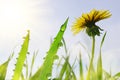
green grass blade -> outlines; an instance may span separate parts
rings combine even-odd
[[[32,59],[31,65],[30,68],[30,72],[29,77],[30,79],[32,75],[32,71],[34,64],[35,60],[38,53],[38,51],[36,52],[34,52]]]
[[[74,66],[74,64],[71,66],[69,62],[69,56],[67,56],[66,58],[64,58],[65,60],[64,64],[63,64],[62,69],[60,71],[59,77],[57,78],[58,80],[63,80],[63,78],[64,78],[64,80],[77,80],[76,76],[73,70],[73,66]],[[76,60],[74,62],[75,63]],[[65,77],[65,78],[64,78]]]
[[[102,80],[102,74],[103,76],[102,71],[102,60],[101,53],[100,53],[97,64],[97,80]]]
[[[21,73],[21,80],[25,80],[24,75],[25,74]]]
[[[52,67],[56,56],[56,54],[59,48],[59,45],[63,37],[63,35],[66,29],[68,20],[68,18],[62,26],[61,26],[60,30],[54,40],[50,47],[49,51],[47,53],[47,57],[46,55],[45,60],[40,70],[41,71],[37,73],[40,73],[35,75],[40,75],[35,79],[33,80],[47,80],[49,76],[51,76],[52,71]]]
[[[27,35],[28,36],[26,36],[20,51],[18,59],[16,64],[14,73],[13,78],[12,80],[19,80],[20,77],[22,73],[22,69],[24,64],[24,60],[25,61],[28,50],[29,40],[29,34],[30,36],[29,30]]]
[[[118,79],[120,79],[120,72],[116,73],[113,77],[113,78]]]
[[[25,76],[26,80],[28,79],[28,72],[29,74],[28,69],[28,62],[26,57],[26,63],[24,65],[26,72],[26,78]]]
[[[8,65],[10,61],[14,55],[14,51],[10,57],[9,57],[7,61],[0,65],[0,80],[5,80],[6,75],[7,71]]]
[[[62,59],[64,58],[62,58],[58,61],[57,66],[56,70],[57,68],[58,70],[61,65]]]
[[[0,80],[5,80],[6,75],[7,71],[8,64],[10,60],[9,58],[7,61],[0,65]]]
[[[66,43],[63,37],[62,40],[64,48],[66,54],[66,56],[68,52],[67,49]]]
[[[75,71],[73,70],[76,62],[77,58],[75,58],[74,62],[71,67],[70,63],[69,64],[70,69],[71,68],[72,76],[74,80],[77,80],[77,78],[75,74]]]
[[[111,78],[111,74],[104,70],[103,69],[104,79],[105,80],[110,79]]]
[[[83,65],[82,61],[81,54],[80,55],[79,65],[80,75],[80,80],[84,80],[84,76],[83,69]]]
[[[101,48],[104,42],[106,35],[106,31],[105,34],[103,36],[100,47]]]
[[[30,77],[30,80],[39,80],[39,77],[41,73],[42,65],[32,77]]]
[[[73,80],[77,80],[76,76],[73,70],[73,67],[71,67],[75,65],[74,64],[71,66],[68,60],[67,63],[68,61],[67,66],[67,70],[69,71],[67,71],[65,80],[70,80],[68,79]]]
[[[63,75],[64,75],[67,68],[67,66],[68,62],[67,62],[69,57],[66,58],[61,70],[60,69],[60,73],[58,79],[58,80],[62,80],[63,79]]]
[[[103,36],[100,47],[100,51],[97,64],[97,78],[98,80],[102,80],[103,72],[102,64],[102,60],[101,49],[105,39],[106,34],[106,32]]]
[[[70,72],[71,74],[70,69],[67,64],[67,67],[65,71],[66,75],[65,73],[65,79],[63,80],[71,80],[72,78],[72,74],[71,76]]]

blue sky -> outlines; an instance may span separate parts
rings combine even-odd
[[[105,1],[99,0],[50,0],[17,0],[19,1],[14,0],[8,1],[10,0],[0,0],[0,10],[0,20],[0,35],[1,39],[0,44],[0,64],[5,61],[12,52],[15,51],[16,53],[17,54],[21,44],[22,44],[22,37],[25,36],[25,35],[27,31],[26,30],[30,29],[31,33],[31,37],[29,50],[32,54],[35,50],[39,50],[39,54],[37,55],[42,59],[36,59],[42,61],[43,56],[45,56],[47,51],[48,51],[50,43],[50,38],[55,36],[59,29],[61,25],[65,20],[69,16],[69,20],[67,29],[65,33],[64,37],[70,50],[79,42],[83,42],[89,50],[91,45],[90,42],[91,42],[89,37],[83,33],[77,34],[79,35],[74,36],[70,30],[72,24],[75,20],[75,18],[79,17],[83,13],[89,12],[90,10],[95,9],[103,9],[108,10],[111,12],[112,16],[111,18],[98,22],[97,24],[106,31],[107,31],[107,34],[103,48],[103,63],[105,68],[109,70],[106,65],[111,65],[112,68],[113,66],[113,72],[116,72],[120,66],[119,62],[120,58],[119,59],[120,51],[120,36],[119,38],[120,30],[120,20],[119,16],[120,12],[119,7],[120,0],[108,0],[110,1],[104,0]],[[99,39],[97,36],[97,44],[99,44],[101,37]],[[75,57],[76,55],[77,57],[78,53],[74,54],[70,54]],[[40,64],[36,64],[37,67],[39,65],[43,63],[41,63]],[[79,45],[76,46],[79,48]],[[84,54],[83,55],[85,58]]]

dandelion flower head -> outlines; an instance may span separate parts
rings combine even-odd
[[[98,27],[95,23],[99,21],[110,17],[111,15],[109,11],[107,10],[98,10],[94,9],[92,10],[88,13],[84,14],[83,13],[81,17],[77,18],[72,27],[72,32],[75,34],[79,33],[80,31],[86,29],[86,33],[90,36],[96,36],[96,35],[100,36],[100,31],[102,31],[102,30],[99,26]]]

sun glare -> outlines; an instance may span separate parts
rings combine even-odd
[[[35,6],[36,6],[36,3],[33,3],[36,1],[28,0],[0,0],[0,36],[5,36],[3,35],[7,33],[6,32],[11,34],[15,34],[15,32],[19,32],[18,31],[27,29],[27,27],[25,26],[32,25],[30,24],[34,23],[36,14],[37,12],[37,10]]]

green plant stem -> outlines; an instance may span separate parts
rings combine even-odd
[[[92,55],[90,60],[90,64],[88,69],[87,80],[90,80],[90,74],[92,69],[93,71],[93,62],[95,49],[95,36],[92,36],[92,54],[91,52]]]
[[[93,63],[94,56],[95,46],[95,36],[93,36],[92,39],[92,55],[91,62]]]

